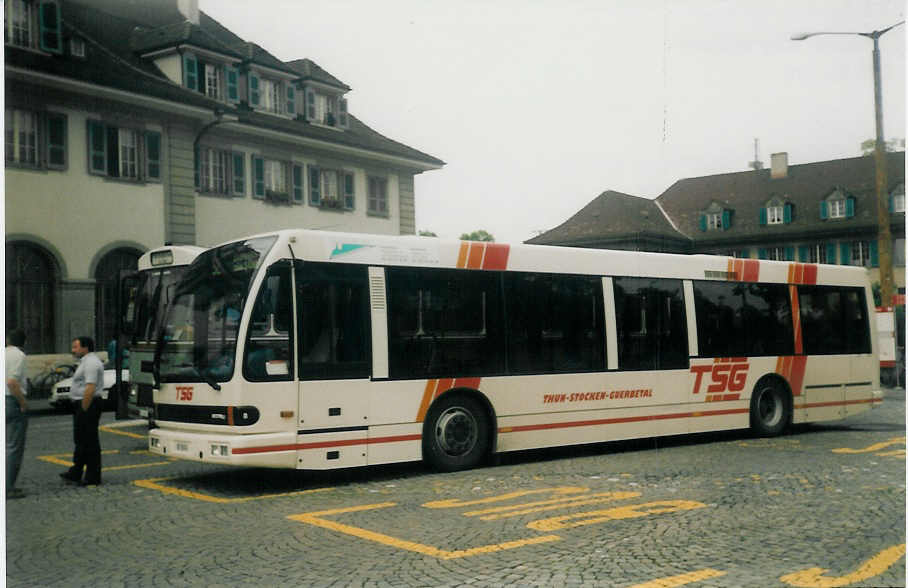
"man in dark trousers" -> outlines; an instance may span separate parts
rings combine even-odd
[[[74,375],[70,391],[70,399],[73,403],[73,435],[75,447],[73,457],[73,467],[60,475],[64,480],[83,485],[97,485],[101,483],[101,452],[98,428],[103,404],[101,394],[104,383],[104,365],[94,352],[94,341],[91,337],[79,336],[72,341],[71,350],[74,356],[81,360]],[[83,480],[83,469],[86,475]]]

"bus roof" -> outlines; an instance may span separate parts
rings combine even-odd
[[[863,286],[869,285],[869,272],[863,267],[733,258],[725,256],[675,254],[538,245],[459,241],[409,235],[403,236],[332,232],[303,229],[286,229],[253,236],[277,236],[277,257],[290,256],[286,246],[290,245],[296,258],[308,261],[341,262],[385,266],[412,266],[553,273],[648,277],[799,284],[829,284]]]

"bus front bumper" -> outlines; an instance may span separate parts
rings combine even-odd
[[[209,432],[194,432],[156,428],[149,431],[148,437],[149,451],[157,455],[200,462],[245,466],[287,468],[295,468],[297,464],[297,452],[294,446],[296,438],[294,433],[270,433],[241,435],[215,431]]]

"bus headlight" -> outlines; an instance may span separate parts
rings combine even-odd
[[[229,457],[229,449],[227,445],[223,444],[211,444],[210,449],[212,456],[221,457]]]

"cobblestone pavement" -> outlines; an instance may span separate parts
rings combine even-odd
[[[103,415],[104,485],[85,488],[64,485],[57,476],[71,456],[71,420],[67,415],[38,414],[31,419],[20,485],[29,495],[7,502],[6,580],[9,586],[462,586],[905,586],[905,391],[889,389],[882,407],[836,423],[799,427],[781,438],[761,439],[739,432],[519,453],[502,457],[497,465],[455,474],[437,474],[418,464],[328,473],[314,473],[228,468],[164,459],[145,452],[144,427],[115,425],[110,413]]]

